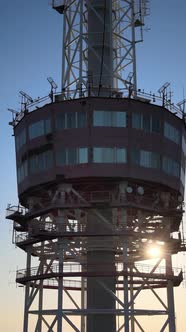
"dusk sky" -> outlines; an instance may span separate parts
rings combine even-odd
[[[5,1],[1,0],[0,21],[0,38],[1,42],[0,61],[1,85],[0,92],[0,109],[1,113],[0,130],[1,171],[0,176],[1,189],[0,194],[0,220],[1,224],[0,241],[1,282],[0,287],[0,332],[20,332],[22,328],[24,293],[23,289],[15,285],[15,273],[17,268],[25,268],[25,256],[23,252],[12,244],[12,228],[11,222],[5,220],[5,211],[8,203],[16,205],[18,201],[17,194],[15,166],[14,140],[12,128],[8,124],[11,119],[11,114],[6,109],[11,108],[20,111],[20,99],[18,94],[21,89],[34,98],[45,96],[49,93],[49,85],[46,77],[51,76],[60,87],[61,67],[62,29],[62,17],[51,8],[50,0],[21,0]],[[137,73],[138,87],[148,92],[156,92],[166,82],[170,82],[175,104],[186,97],[186,0],[150,0],[150,15],[146,21],[149,31],[144,33],[144,42],[137,46]],[[186,321],[185,307],[186,299],[186,289],[181,285],[175,292],[176,316],[177,332],[184,332]],[[175,262],[176,267],[186,267],[186,256],[180,254]],[[158,332],[149,322],[149,332]]]

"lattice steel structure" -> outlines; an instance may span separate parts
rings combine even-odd
[[[19,203],[17,207],[9,206],[7,210],[7,218],[14,221],[14,241],[27,255],[26,268],[17,271],[16,281],[25,286],[25,303],[23,332],[60,332],[64,331],[89,332],[128,332],[149,331],[147,317],[158,317],[156,331],[176,332],[173,286],[179,286],[183,279],[182,271],[172,267],[172,256],[183,249],[179,227],[182,220],[185,174],[186,133],[184,117],[165,108],[165,99],[161,106],[152,103],[151,99],[141,98],[137,93],[136,85],[135,44],[142,39],[144,17],[147,13],[147,1],[113,1],[109,0],[75,1],[54,1],[53,6],[63,17],[64,37],[62,81],[62,91],[56,96],[52,95],[50,103],[29,112],[28,108],[34,104],[30,100],[12,122],[15,138]],[[152,260],[149,253],[156,248],[156,259]],[[136,29],[140,30],[140,38],[136,38]],[[127,96],[120,94],[126,87]]]
[[[95,96],[104,95],[106,89],[108,95],[116,94],[120,90],[129,89],[129,85],[135,91],[137,90],[136,67],[136,51],[135,53],[136,43],[143,42],[143,34],[144,18],[149,12],[147,0],[140,0],[90,1],[69,0],[65,1],[53,1],[54,8],[63,15],[63,54],[62,83],[62,90],[66,92],[67,96],[75,97],[85,95],[91,95]]]

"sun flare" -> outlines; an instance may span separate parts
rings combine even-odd
[[[161,248],[157,246],[153,246],[147,249],[149,250],[147,251],[149,256],[153,258],[160,257],[162,253]]]

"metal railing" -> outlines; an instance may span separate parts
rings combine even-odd
[[[22,215],[20,216],[24,216],[28,213],[28,209],[27,209],[24,207],[20,205],[14,205],[8,204],[6,211],[6,218],[10,217],[12,215],[17,214],[15,213]]]
[[[150,279],[159,279],[164,278],[162,279],[177,277],[181,274],[182,270],[179,268],[174,268],[168,273],[165,266],[159,266],[153,271],[154,266],[149,265],[145,264],[138,264],[132,265],[128,264],[126,273],[129,275],[133,275],[133,277],[138,277],[146,275]],[[88,273],[99,273],[99,274],[103,273],[113,274],[117,273],[123,275],[123,271],[122,264],[116,264],[114,269],[111,270],[110,264],[105,264],[105,262],[97,264],[85,264],[81,265],[77,263],[63,263],[63,273],[66,274],[70,273],[75,275],[79,274],[79,276]],[[50,266],[43,266],[42,269],[39,267],[33,267],[30,269],[26,269],[18,270],[16,274],[16,280],[18,281],[21,279],[27,278],[31,279],[34,277],[40,279],[41,275],[44,279],[48,277],[51,278],[55,274],[56,276],[60,274],[59,268],[59,264],[55,263]]]
[[[180,203],[170,204],[162,198],[160,194],[156,197],[154,196],[153,192],[148,194],[140,195],[134,192],[130,193],[119,193],[115,194],[111,191],[89,191],[85,192],[79,192],[80,197],[72,194],[66,193],[65,192],[62,198],[57,198],[51,202],[51,198],[45,199],[41,199],[40,203],[40,207],[34,207],[29,210],[23,207],[19,206],[8,206],[7,210],[7,218],[16,213],[18,213],[23,216],[28,216],[38,211],[44,211],[45,209],[60,208],[76,207],[80,206],[85,207],[93,207],[92,204],[101,203],[108,203],[112,207],[117,206],[115,207],[124,206],[130,204],[137,206],[143,207],[147,209],[156,210],[168,210],[173,209],[178,212],[183,210],[184,204]]]
[[[165,96],[157,95],[154,93],[147,93],[140,89],[139,89],[131,94],[127,88],[123,88],[116,91],[116,89],[108,89],[107,93],[107,97],[112,99],[129,98],[137,100],[148,103],[151,103],[157,105],[162,106],[168,109],[172,113],[178,117],[185,120],[185,116],[184,112],[169,99],[167,97],[165,100]],[[65,100],[69,100],[73,99],[91,97],[99,97],[95,93],[96,89],[94,87],[77,90],[71,90],[60,92],[54,93],[54,102],[60,102]],[[48,95],[41,98],[34,99],[34,100],[26,105],[26,110],[22,110],[15,115],[11,123],[15,127],[27,113],[32,111],[39,107],[43,106],[48,102],[52,102],[50,95]],[[58,7],[56,4],[54,7]]]

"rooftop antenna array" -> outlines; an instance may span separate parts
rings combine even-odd
[[[185,111],[186,99],[184,99],[178,103],[177,104],[177,105],[182,113],[184,118],[185,114]]]
[[[20,94],[22,99],[21,100],[21,111],[22,111],[26,112],[27,110],[27,105],[28,105],[34,102],[33,98],[29,95],[23,91],[22,90],[18,93]]]
[[[162,106],[164,107],[166,104],[168,100],[168,95],[167,88],[171,85],[169,84],[171,83],[167,82],[164,84],[159,88],[158,92],[160,95],[161,98],[162,96]]]
[[[47,79],[50,84],[51,88],[51,90],[49,96],[51,100],[52,103],[54,100],[54,95],[56,92],[56,90],[58,87],[54,80],[53,81],[52,77],[48,77]]]

